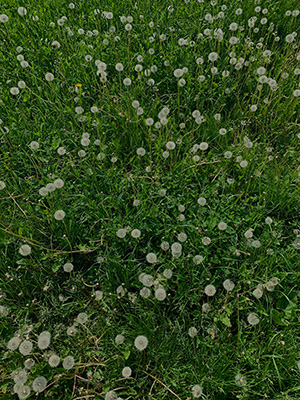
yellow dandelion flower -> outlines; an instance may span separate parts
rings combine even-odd
[[[78,88],[82,87],[82,84],[78,83],[80,84],[76,84],[75,87],[80,87]]]

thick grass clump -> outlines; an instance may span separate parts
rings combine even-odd
[[[175,0],[169,4],[159,1],[77,1],[73,3],[54,1],[35,2],[10,0],[0,7],[1,71],[0,100],[0,347],[0,396],[4,399],[98,399],[113,400],[162,399],[253,400],[264,399],[297,400],[300,395],[299,307],[300,249],[300,135],[299,102],[300,94],[299,1],[241,1]]]

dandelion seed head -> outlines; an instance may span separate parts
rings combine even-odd
[[[147,254],[146,259],[148,262],[152,264],[157,262],[157,257],[153,252],[152,254],[151,252]]]
[[[199,385],[194,385],[192,388],[192,394],[194,398],[198,398],[202,396],[203,392],[203,390],[201,386]]]
[[[49,347],[51,339],[51,336],[49,332],[47,331],[45,331],[41,333],[38,338],[38,347],[43,350]]]
[[[28,256],[31,252],[31,247],[29,245],[25,244],[26,245],[22,245],[19,250],[19,253],[23,256]]]
[[[143,287],[140,291],[140,295],[144,298],[149,298],[151,294],[151,292],[149,288],[147,287]]]
[[[80,313],[79,313],[76,319],[77,321],[78,322],[84,324],[86,321],[87,323],[88,317],[88,315],[84,312]]]
[[[204,290],[206,295],[209,296],[214,296],[216,292],[216,290],[215,286],[210,284],[211,285],[207,285]]]
[[[33,391],[37,392],[41,392],[42,391],[46,388],[47,384],[47,379],[45,377],[41,376],[38,377],[34,379],[36,380],[33,381],[32,386]]]
[[[65,212],[62,210],[57,210],[54,215],[54,218],[59,221],[64,219],[65,215]]]
[[[122,375],[125,379],[126,378],[130,377],[132,373],[132,369],[131,368],[127,366],[128,367],[124,367],[122,371]]]
[[[26,340],[22,342],[19,347],[19,350],[22,355],[29,355],[31,353],[33,346],[32,342],[31,342],[27,340]]]
[[[195,327],[190,327],[188,331],[188,335],[193,338],[194,337],[197,335],[198,331]]]
[[[73,270],[74,266],[72,263],[68,262],[69,263],[65,263],[63,266],[64,271],[69,273]]]
[[[50,367],[54,368],[58,366],[60,362],[60,357],[58,355],[54,354],[49,358],[48,362],[50,366]]]
[[[68,356],[64,358],[63,363],[63,368],[67,370],[72,369],[75,363],[74,358],[72,356]]]
[[[142,284],[143,282],[144,286],[149,287],[153,286],[154,282],[154,279],[152,275],[148,274],[144,274],[142,278],[141,277],[142,281]]]
[[[247,318],[248,321],[250,325],[254,326],[258,324],[260,321],[257,315],[253,313],[250,313]]]
[[[45,74],[45,77],[46,81],[50,82],[54,80],[54,75],[51,73],[49,72]]]
[[[115,343],[118,344],[122,344],[124,342],[125,338],[123,335],[119,334],[115,337]]]
[[[235,285],[230,279],[226,279],[223,283],[223,287],[226,289],[224,290],[231,291],[234,289]]]
[[[134,344],[137,349],[141,351],[145,350],[148,345],[148,340],[146,336],[140,335],[136,337]]]
[[[21,342],[21,339],[18,337],[14,337],[12,338],[11,338],[7,344],[7,347],[8,349],[13,351],[17,349],[19,346]]]
[[[155,290],[155,298],[160,301],[163,301],[166,297],[166,293],[165,289],[161,288],[159,288]]]

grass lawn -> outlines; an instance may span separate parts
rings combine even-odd
[[[296,400],[300,398],[300,105],[300,5],[298,0],[174,0],[62,1],[5,0],[0,5],[0,391],[0,399],[113,400],[236,400]]]

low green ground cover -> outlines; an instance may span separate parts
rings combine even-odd
[[[41,2],[9,0],[0,6],[1,70],[0,101],[0,347],[0,397],[6,399],[165,399],[253,400],[262,399],[300,399],[299,307],[300,249],[300,135],[299,102],[300,90],[299,5],[298,1],[155,1],[49,1]]]

